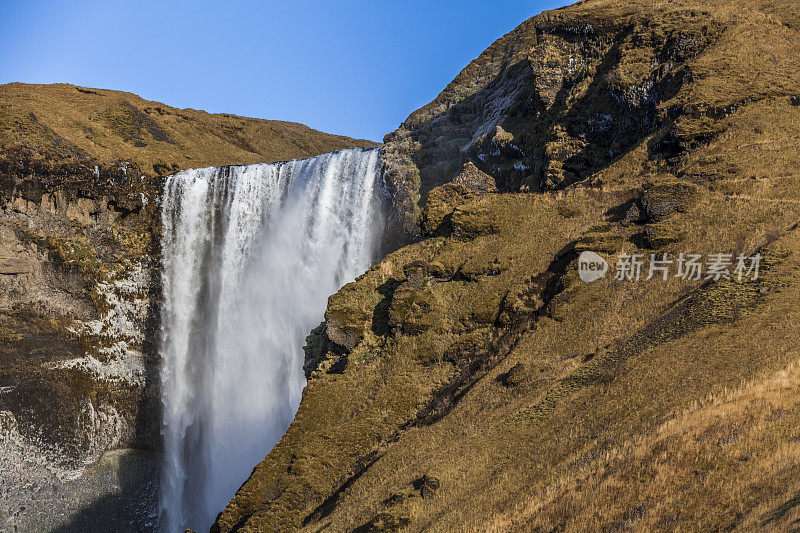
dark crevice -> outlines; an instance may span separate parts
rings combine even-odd
[[[372,332],[378,336],[384,336],[388,334],[390,329],[389,322],[389,312],[395,291],[402,283],[395,279],[389,279],[381,285],[377,287],[377,292],[383,296],[381,300],[374,309],[371,327]]]
[[[303,519],[303,526],[322,520],[332,513],[336,506],[341,495],[367,471],[383,455],[373,452],[357,460],[344,482],[340,484],[337,490],[335,491],[308,515]]]
[[[522,297],[529,305],[529,311],[513,316],[507,326],[496,322],[495,327],[500,328],[502,332],[498,334],[481,357],[472,357],[457,378],[437,391],[431,400],[406,427],[430,425],[447,415],[484,375],[493,369],[511,353],[525,333],[531,330],[539,319],[547,314],[549,304],[563,289],[563,277],[566,273],[570,264],[577,256],[575,250],[576,240],[568,244],[558,252],[546,270],[532,279]],[[544,303],[538,307],[534,302],[538,297]]]

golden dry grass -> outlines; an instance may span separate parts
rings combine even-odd
[[[695,77],[660,108],[666,118],[659,129],[589,178],[558,193],[491,195],[456,208],[451,217],[457,232],[403,248],[329,300],[328,327],[354,332],[356,340],[345,369],[334,375],[325,367],[312,378],[295,423],[276,449],[260,465],[218,520],[220,530],[260,531],[295,528],[311,531],[457,531],[786,530],[797,529],[800,449],[796,430],[800,385],[797,293],[800,288],[800,157],[797,152],[800,119],[797,6],[788,2],[617,2],[592,0],[542,15],[541,20],[614,24],[629,16],[657,28],[696,19],[725,27],[707,48],[686,64]],[[621,251],[644,253],[763,253],[763,278],[756,282],[600,281],[587,285],[578,280],[574,263],[563,264],[558,253],[575,245],[614,256]],[[531,49],[529,21],[498,42],[468,68],[433,103],[412,115],[411,122],[423,120],[488,83],[504,62]],[[610,211],[655,186],[692,185],[691,202],[657,222],[624,223]],[[637,76],[648,50],[629,50],[629,62],[611,76]],[[640,234],[654,228],[676,238],[656,249],[645,249]],[[375,332],[372,320],[386,294],[392,295],[388,325]],[[407,278],[403,267],[417,260],[431,273],[420,285]],[[677,156],[661,157],[657,144],[669,135],[683,143]],[[425,474],[441,481],[433,497],[425,498],[415,482]],[[517,385],[505,386],[502,377],[518,364],[524,365]],[[304,474],[284,473],[300,449]]]
[[[87,156],[101,164],[123,161],[135,162],[144,173],[163,174],[187,168],[278,161],[311,156],[339,149],[360,146],[376,146],[373,142],[323,133],[297,123],[254,119],[225,114],[213,114],[191,109],[177,109],[158,102],[147,101],[131,93],[99,89],[88,89],[66,84],[42,85],[12,83],[0,86],[0,147],[7,155],[20,147],[51,164],[76,161]]]

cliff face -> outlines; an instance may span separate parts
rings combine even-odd
[[[800,162],[796,147],[800,132],[800,16],[793,2],[616,2],[591,0],[535,17],[498,41],[472,63],[432,103],[415,112],[385,141],[386,182],[393,188],[397,218],[418,237],[330,298],[325,322],[312,332],[306,345],[308,385],[292,426],[219,516],[214,531],[314,531],[473,530],[775,529],[797,520],[798,468],[797,280]],[[651,253],[677,260],[680,253],[762,255],[760,277],[683,280],[671,275],[647,280]],[[577,258],[582,251],[594,251],[610,263],[608,276],[589,285],[578,278]],[[616,259],[622,253],[642,254],[645,264],[640,281],[614,281]]]
[[[160,200],[163,175],[190,167],[283,160],[373,143],[319,133],[301,125],[175,109],[125,93],[66,86],[9,85],[0,86],[0,456],[4,457],[0,474],[2,527],[33,531],[66,528],[109,530],[153,527],[157,492],[157,471],[151,452],[159,448],[158,337]]]

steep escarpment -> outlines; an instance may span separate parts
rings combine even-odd
[[[796,152],[800,114],[800,30],[797,6],[789,2],[613,2],[597,0],[546,13],[525,22],[471,63],[435,101],[418,111],[385,140],[386,183],[394,189],[396,216],[420,238],[390,255],[330,298],[324,322],[308,337],[306,371],[309,382],[292,426],[217,518],[216,531],[570,530],[783,528],[797,519],[798,409],[796,298],[800,229],[800,159]],[[677,277],[680,256],[730,254],[727,276]],[[599,254],[611,264],[607,277],[589,284],[579,280],[576,257],[585,250]],[[639,280],[614,279],[620,254],[637,254],[645,262]],[[761,256],[760,277],[735,275],[736,257]],[[668,276],[648,272],[651,256],[672,260]]]
[[[0,86],[0,456],[4,457],[0,471],[0,516],[4,527],[33,531],[62,527],[83,530],[144,530],[154,527],[157,470],[152,452],[160,447],[158,357],[160,281],[160,200],[164,174],[190,167],[283,160],[373,143],[324,134],[300,125],[176,109],[129,94],[64,85],[42,86],[12,84]]]
[[[788,52],[792,46],[791,5],[782,10],[755,3],[756,13],[732,22],[737,14],[725,3],[654,8],[644,5],[594,2],[538,15],[499,40],[463,70],[433,102],[411,114],[399,129],[386,137],[387,176],[400,199],[401,218],[411,227],[430,190],[454,178],[467,160],[494,176],[501,191],[554,191],[588,179],[644,141],[652,144],[647,148],[664,156],[716,133],[714,121],[750,100],[791,93],[792,72],[770,67]]]

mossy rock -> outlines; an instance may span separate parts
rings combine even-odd
[[[450,219],[454,209],[486,194],[497,191],[494,179],[489,175],[481,171],[472,162],[466,162],[460,174],[453,179],[452,183],[448,183],[432,189],[428,195],[420,217],[420,226],[424,235],[449,235],[453,230]]]
[[[590,228],[579,238],[575,246],[575,251],[578,253],[585,251],[589,251],[610,253],[614,253],[620,250],[628,238],[627,234],[622,228],[612,224],[600,224]]]
[[[435,298],[429,286],[417,288],[407,283],[402,285],[395,291],[389,311],[389,327],[398,329],[407,334],[412,335],[423,333],[435,325]]]
[[[434,281],[446,281],[454,276],[454,267],[447,267],[440,262],[415,261],[407,264],[403,267],[403,271],[409,284],[415,287],[421,287]]]
[[[446,184],[435,188],[430,192],[421,213],[420,220],[420,226],[424,235],[448,235],[453,231],[450,222],[450,217],[455,208],[475,198],[475,194],[462,185]]]
[[[486,262],[473,260],[469,261],[462,265],[457,274],[457,278],[472,281],[477,281],[481,278],[487,276],[497,276],[506,271],[511,267],[511,259],[506,257],[500,258],[496,257]]]
[[[653,224],[647,226],[641,235],[644,247],[655,250],[666,246],[673,243],[681,241],[685,238],[685,232],[670,225],[662,224]]]
[[[641,204],[645,212],[648,219],[658,221],[676,213],[685,213],[695,205],[697,201],[699,190],[697,186],[687,183],[670,183],[666,184],[655,185],[644,191],[641,198]]]
[[[485,206],[477,205],[466,205],[455,208],[451,216],[451,221],[453,228],[453,235],[456,239],[464,241],[469,241],[481,236],[491,235],[497,231],[494,223],[493,223],[491,211]]]
[[[332,342],[349,350],[353,349],[364,337],[371,325],[373,318],[373,312],[369,309],[370,298],[361,298],[367,295],[362,291],[356,289],[356,283],[350,283],[330,298],[328,307],[325,314],[327,336]]]

